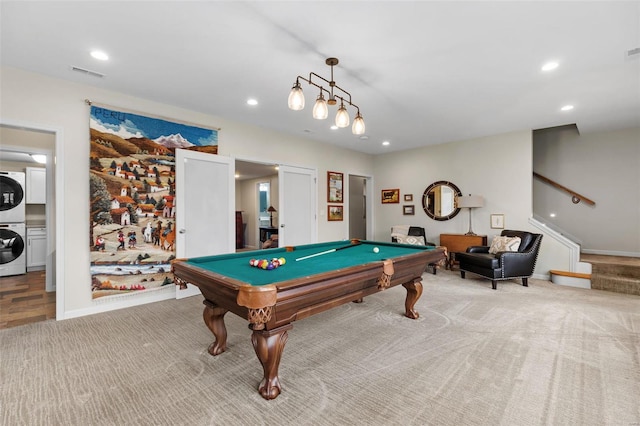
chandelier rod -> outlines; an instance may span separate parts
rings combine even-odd
[[[331,99],[336,98],[340,99],[342,102],[347,103],[351,106],[357,109],[359,114],[359,107],[351,101],[351,94],[347,91],[336,85],[334,81],[330,81],[317,74],[311,71],[308,79],[302,76],[296,76],[296,82],[299,83],[299,79],[301,79],[307,83],[314,86],[318,88],[322,91],[327,93]],[[312,76],[314,76],[326,82],[331,86],[332,90],[330,91],[322,86],[317,84],[311,80]],[[349,96],[347,100],[344,96],[337,95],[332,92],[334,87]]]

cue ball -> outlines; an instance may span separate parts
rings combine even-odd
[[[378,253],[379,252],[379,248],[378,247],[374,247],[373,250],[374,253]]]

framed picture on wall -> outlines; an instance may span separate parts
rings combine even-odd
[[[403,215],[414,215],[415,213],[415,206],[413,205],[404,205],[403,208]]]
[[[342,221],[343,219],[343,206],[333,205],[329,205],[328,208],[328,221]]]
[[[383,204],[392,203],[399,203],[399,198],[400,190],[398,189],[383,189],[381,192],[381,201]]]
[[[413,201],[413,194],[405,194],[404,196],[404,200],[405,202],[409,202]]]
[[[490,216],[491,224],[491,228],[494,229],[504,229],[504,214],[491,214]]]
[[[343,173],[328,171],[327,174],[327,195],[328,193],[327,201],[331,203],[343,203]]]

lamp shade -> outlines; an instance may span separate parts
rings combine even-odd
[[[327,103],[321,93],[318,97],[314,106],[313,111],[313,118],[318,119],[326,119],[328,116],[328,108]]]
[[[365,124],[363,119],[359,112],[354,120],[352,128],[352,133],[355,135],[361,135],[365,133]]]
[[[350,120],[349,115],[345,107],[341,104],[337,112],[335,120],[335,123],[337,127],[342,128],[346,127],[350,124]]]
[[[300,83],[296,82],[291,91],[288,98],[288,105],[291,110],[302,110],[305,105],[305,101],[303,92]]]
[[[477,195],[471,195],[471,194],[467,196],[462,196],[458,197],[457,202],[457,208],[476,208],[484,206],[484,197]]]
[[[276,210],[273,206],[269,206],[267,210],[269,212],[276,212]]]

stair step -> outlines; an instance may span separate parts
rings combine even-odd
[[[621,293],[636,295],[640,295],[640,278],[632,278],[614,275],[606,275],[594,274],[594,275],[591,281],[592,289],[611,291]]]
[[[611,275],[630,278],[640,278],[640,267],[632,265],[608,264],[601,264],[603,263],[595,264],[595,262],[592,266],[592,270],[593,274]]]

